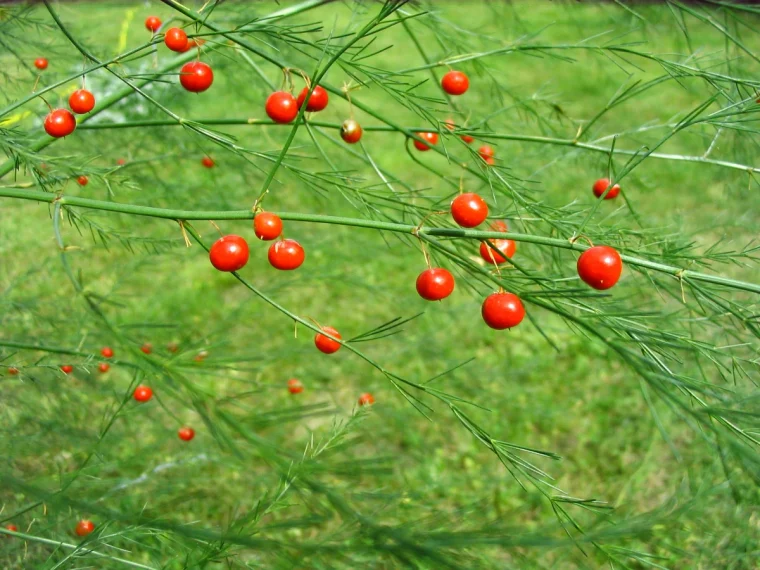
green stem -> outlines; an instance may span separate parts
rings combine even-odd
[[[423,236],[435,236],[483,240],[488,239],[511,239],[517,241],[582,252],[591,247],[578,243],[572,243],[565,239],[526,234],[507,232],[483,231],[458,228],[419,228],[415,225],[336,216],[285,212],[277,214],[284,220],[331,224],[389,231]],[[71,196],[61,196],[47,192],[8,188],[0,188],[0,197],[14,198],[72,206],[173,220],[242,220],[253,219],[254,213],[250,210],[204,211],[169,209],[102,201]],[[760,294],[760,285],[714,275],[707,274],[627,255],[621,255],[623,261],[627,264],[668,274],[685,281],[689,280],[700,281]]]

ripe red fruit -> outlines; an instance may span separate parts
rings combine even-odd
[[[253,221],[255,235],[262,240],[268,241],[273,240],[281,235],[283,228],[282,220],[276,214],[269,212],[259,212],[254,218],[254,223]]]
[[[151,354],[152,352],[152,344],[148,343],[144,343],[141,347],[140,350],[145,354]]]
[[[111,358],[114,356],[114,352],[112,348],[106,346],[101,349],[101,355],[105,358]]]
[[[14,367],[9,367],[7,370],[9,375],[13,375],[12,376],[18,375],[19,371],[18,368]]]
[[[37,69],[41,70],[45,70],[48,66],[48,60],[45,58],[38,58],[34,60],[34,65]]]
[[[306,110],[310,112],[316,112],[324,110],[327,106],[329,98],[326,90],[320,86],[316,86],[313,91],[306,105]],[[304,88],[299,95],[297,102],[299,110],[302,107],[309,90],[308,88]]]
[[[206,156],[201,161],[203,166],[207,168],[212,168],[215,164],[215,162],[210,157]]]
[[[448,270],[441,268],[431,268],[421,272],[416,281],[416,288],[419,295],[423,298],[430,301],[435,301],[443,299],[447,297],[453,292],[455,285],[455,281],[453,276]]]
[[[5,528],[13,532],[18,532],[18,527],[14,524],[7,524]]]
[[[491,223],[491,228],[495,231],[503,232],[507,232],[508,231],[508,227],[506,222],[502,220],[496,220]]]
[[[187,50],[188,40],[186,32],[180,28],[174,27],[166,31],[164,38],[164,43],[170,50],[181,53]]]
[[[206,90],[212,85],[213,79],[213,72],[210,66],[202,62],[196,61],[186,63],[181,69],[180,74],[180,84],[188,91],[198,93]]]
[[[299,267],[304,262],[305,256],[304,248],[296,241],[291,239],[286,239],[272,244],[269,249],[268,255],[268,259],[271,265],[277,269],[284,270],[293,270]]]
[[[622,261],[620,256],[614,248],[607,246],[594,246],[583,252],[579,258],[577,264],[577,270],[579,275],[582,280],[593,288],[599,290],[605,290],[614,286],[618,281],[622,272]]]
[[[467,228],[472,228],[477,226],[487,218],[488,214],[488,207],[485,201],[476,193],[464,193],[457,196],[451,203],[451,213],[456,223],[461,226]]]
[[[153,16],[149,16],[145,21],[145,25],[146,29],[155,33],[161,26],[161,20],[157,17]]]
[[[293,378],[288,380],[288,389],[291,394],[297,394],[302,392],[304,388],[302,383],[297,379]]]
[[[126,164],[126,163],[125,159],[121,158],[120,158],[116,161],[117,165],[122,166]]]
[[[85,186],[88,184],[88,180],[89,181],[87,176],[82,175],[77,178],[77,183],[81,186]]]
[[[83,537],[88,535],[94,530],[95,526],[90,520],[83,519],[78,522],[75,528],[75,531],[78,536]]]
[[[44,128],[49,135],[57,138],[64,137],[72,133],[76,127],[76,119],[72,113],[65,109],[55,109],[46,116],[44,123]]]
[[[69,106],[71,110],[78,114],[84,114],[89,112],[95,107],[95,99],[92,93],[85,89],[79,89],[72,93],[69,98]]]
[[[495,159],[492,157],[488,157],[484,159],[486,164],[490,166],[493,166],[495,163]]]
[[[465,73],[458,71],[449,71],[442,77],[441,84],[442,87],[445,92],[452,95],[462,95],[469,89],[469,79]]]
[[[190,441],[194,438],[195,434],[194,429],[187,427],[183,427],[178,430],[178,436],[181,440],[186,441]]]
[[[429,145],[417,140],[413,141],[415,148],[421,151],[426,151],[430,150],[430,145],[434,145],[438,143],[438,134],[433,132],[424,132],[422,133],[417,133],[419,137],[429,142],[431,144]]]
[[[475,140],[473,136],[469,135],[461,135],[461,138],[465,143],[470,144]]]
[[[65,373],[65,374],[69,374],[74,371],[72,370],[74,369],[72,365],[61,365],[60,367],[61,371]]]
[[[479,251],[480,255],[486,262],[491,263],[501,264],[507,261],[507,258],[512,258],[516,250],[516,244],[513,240],[503,239],[493,239],[488,241],[501,253],[496,252],[485,242],[481,243]]]
[[[493,159],[495,153],[493,148],[488,145],[483,145],[478,149],[478,153],[487,163],[489,158]],[[488,163],[491,164],[493,163]]]
[[[265,109],[268,116],[277,123],[285,124],[293,121],[298,114],[299,106],[295,97],[290,93],[282,91],[278,91],[271,94],[266,100]]]
[[[498,292],[488,296],[483,303],[481,313],[484,320],[489,327],[498,330],[508,329],[518,325],[523,319],[525,315],[525,310],[518,296],[512,293],[504,292]]]
[[[249,250],[247,242],[242,237],[230,234],[219,239],[211,246],[209,253],[209,257],[213,266],[220,271],[236,271],[245,266],[249,258]]]
[[[316,347],[322,352],[326,354],[331,354],[337,352],[341,347],[342,344],[320,333],[317,333],[314,340]],[[320,328],[324,333],[328,334],[335,338],[340,340],[342,338],[338,331],[332,327],[326,326]]]
[[[360,406],[371,405],[375,403],[375,399],[371,393],[362,393],[358,400],[358,403]]]
[[[593,191],[594,195],[598,198],[602,196],[607,188],[610,184],[610,179],[604,178],[596,181],[593,186]],[[608,192],[604,199],[608,200],[613,199],[619,195],[620,190],[620,186],[616,183]]]
[[[341,126],[340,137],[346,142],[350,144],[355,144],[360,140],[363,133],[362,129],[358,122],[352,119],[345,120]]]
[[[98,368],[99,372],[102,373],[106,373],[110,369],[110,365],[108,363],[102,362],[103,363],[99,363]]]
[[[150,400],[153,396],[153,392],[151,388],[143,385],[139,385],[135,390],[133,394],[134,399],[139,402],[146,402]]]

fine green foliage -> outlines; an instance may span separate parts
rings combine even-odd
[[[183,2],[152,4],[112,1],[0,7],[0,195],[3,213],[0,225],[0,383],[0,565],[4,568],[430,568],[727,568],[756,569],[760,475],[758,196],[760,9],[728,3],[640,5],[545,2]],[[306,263],[294,272],[276,272],[250,226],[257,208],[276,212],[306,251]],[[330,92],[328,109],[277,126],[263,113],[267,94],[282,87],[300,92],[307,78]],[[619,249],[625,268],[620,284],[603,293],[588,288],[576,275],[575,260],[592,243]],[[62,108],[83,79],[98,101],[69,137],[53,140],[41,127],[49,106]],[[528,310],[525,321],[510,331],[490,331],[479,316],[482,299],[499,288],[518,294]],[[480,193],[509,230],[457,228],[447,205],[462,190]],[[244,236],[252,249],[249,264],[231,275],[214,271],[206,253],[220,231]],[[455,293],[440,303],[424,302],[413,283],[428,262],[449,269],[458,281]],[[213,67],[215,80],[208,92],[189,94],[178,83],[181,64],[199,58]],[[515,258],[497,270],[479,259],[480,240],[500,237],[517,241]],[[176,55],[163,45],[162,31],[179,25],[204,45]],[[331,357],[316,351],[312,338],[323,324],[338,328],[345,344]],[[461,98],[443,94],[439,79],[450,67],[468,73],[472,87]],[[622,186],[617,200],[596,200],[590,186],[604,176]],[[360,144],[347,145],[339,137],[340,125],[351,116],[364,127]],[[439,133],[439,143],[422,154],[411,143],[427,130]],[[138,405],[131,395],[139,383],[153,387],[154,400]],[[109,372],[98,372],[102,346],[114,347]],[[497,161],[490,167],[477,154],[481,144],[494,146]],[[72,531],[82,517],[97,525],[85,539]],[[149,14],[164,20],[155,37],[142,26]],[[183,425],[194,427],[196,438],[184,443],[175,433]],[[303,393],[288,394],[289,378],[303,382]],[[42,55],[51,63],[41,74],[31,64]],[[365,391],[375,395],[374,406],[356,405]]]

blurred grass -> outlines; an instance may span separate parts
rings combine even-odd
[[[560,350],[554,352],[533,325],[502,333],[486,330],[479,317],[479,297],[460,287],[452,298],[432,306],[416,297],[413,283],[425,261],[393,236],[342,227],[289,222],[285,234],[305,244],[307,261],[297,273],[277,273],[266,261],[266,244],[251,240],[252,258],[242,274],[286,306],[352,336],[398,316],[424,315],[405,326],[403,333],[362,347],[400,376],[424,380],[475,356],[475,361],[435,381],[438,387],[491,408],[472,415],[500,439],[560,454],[562,462],[540,462],[573,496],[605,499],[630,515],[699,495],[698,505],[676,525],[660,529],[644,543],[667,558],[666,568],[757,568],[758,504],[735,503],[718,459],[708,454],[696,435],[658,403],[657,411],[681,455],[676,459],[655,426],[635,376],[602,347],[574,333],[555,317],[534,314]],[[347,493],[364,494],[366,509],[405,523],[430,515],[456,528],[474,517],[531,530],[553,522],[536,492],[522,490],[492,456],[440,408],[428,423],[378,374],[345,350],[331,357],[315,353],[310,335],[255,299],[231,277],[212,272],[200,247],[185,248],[178,227],[169,222],[90,212],[86,216],[135,237],[173,240],[165,253],[130,252],[113,241],[107,247],[66,224],[64,232],[70,259],[86,288],[110,299],[106,315],[131,334],[135,347],[150,341],[160,358],[171,358],[163,347],[178,340],[186,376],[216,398],[251,391],[228,405],[256,414],[298,404],[327,403],[346,417],[361,392],[372,391],[378,402],[360,425],[360,454],[389,457],[390,474],[335,483]],[[189,403],[180,398],[161,401],[176,417],[158,405],[130,408],[99,445],[95,459],[68,492],[122,512],[145,512],[207,527],[224,526],[278,480],[266,464],[242,463],[222,451]],[[258,196],[263,174],[245,163],[176,127],[81,132],[45,149],[54,170],[111,166],[121,157],[136,163],[111,176],[113,194],[94,176],[84,189],[69,181],[65,193],[115,201],[193,209],[244,209]],[[6,362],[23,368],[19,378],[4,377],[2,444],[18,477],[51,483],[80,464],[97,438],[103,419],[131,382],[130,370],[116,366],[104,377],[80,367],[71,378],[55,373],[58,356],[5,351]],[[54,346],[95,348],[113,341],[76,296],[60,266],[48,206],[4,200],[0,239],[3,339],[34,339]],[[488,71],[505,85],[502,91],[478,88],[486,74],[465,63],[473,87],[459,102],[476,118],[508,106],[497,121],[502,132],[537,133],[535,118],[515,100],[529,101],[568,138],[575,136],[574,119],[589,119],[629,77],[600,54],[574,49],[571,62],[516,53],[487,59]],[[622,188],[646,226],[688,236],[707,246],[721,237],[740,247],[759,233],[760,198],[742,171],[650,159],[624,180]],[[448,20],[494,38],[494,47],[545,27],[540,36],[548,44],[575,43],[598,33],[646,42],[640,49],[666,55],[690,51],[666,6],[635,6],[645,22],[615,5],[520,2],[506,5],[444,2],[435,6]],[[591,203],[591,184],[607,172],[605,155],[501,141],[496,155],[550,204]],[[268,88],[242,61],[222,49],[202,58],[215,66],[215,85],[201,96],[178,90],[175,77],[149,91],[183,117],[261,117]],[[169,10],[157,4],[100,2],[60,4],[61,16],[97,54],[115,54],[122,25],[130,12],[127,47],[146,39],[142,22],[149,13],[168,18]],[[703,101],[707,92],[697,80],[666,83],[618,107],[597,126],[599,133],[617,133],[654,121],[666,121]],[[426,194],[445,196],[451,190],[408,158],[399,134],[367,132],[362,141],[373,160]],[[345,215],[356,212],[336,195],[320,196],[280,171],[266,202],[267,209]],[[519,550],[510,555],[484,550],[483,568],[596,568],[579,550]],[[324,437],[332,419],[327,415],[266,427],[261,433],[298,453],[313,432]],[[371,60],[379,68],[401,69],[422,63],[399,26],[382,37],[394,47]],[[42,82],[65,76],[81,65],[81,58],[61,38],[41,35],[35,40],[49,45],[50,66]],[[285,128],[223,127],[249,149],[277,151],[286,137]],[[46,568],[44,547],[3,546],[5,568]],[[127,534],[155,564],[176,548],[168,538],[136,528]],[[79,514],[53,509],[48,516],[35,515],[35,533],[64,538]],[[419,118],[374,90],[361,89],[355,97],[393,113],[402,124],[421,127]],[[336,3],[298,18],[340,30],[351,20],[349,7]],[[699,155],[709,146],[709,135],[695,131],[668,142],[660,151]],[[102,119],[163,118],[132,96]],[[4,95],[9,101],[27,93],[34,79],[6,53],[0,58],[17,76]],[[303,155],[300,164],[310,171],[329,171],[301,129],[291,152]],[[724,50],[723,36],[697,24],[690,29],[691,40],[703,53]],[[757,149],[740,147],[727,134],[714,149],[752,165]],[[127,491],[108,492],[117,483],[172,461],[193,462],[153,474]],[[610,225],[637,226],[620,201],[602,205]],[[325,148],[343,167],[371,180],[372,171],[326,144]],[[338,122],[347,117],[346,105],[336,101],[318,118]],[[194,425],[199,436],[188,446],[173,435],[180,424]],[[114,83],[102,72],[86,78],[96,94]],[[225,222],[222,231],[253,237],[248,222]],[[0,490],[6,513],[25,505],[22,497]],[[637,61],[636,78],[647,79],[661,73],[653,64]],[[288,377],[301,378],[306,391],[294,399],[285,388]],[[518,261],[532,264],[534,245],[518,244]],[[757,282],[757,270],[731,267],[727,272]],[[457,176],[442,156],[421,159]],[[439,49],[430,35],[415,27],[432,55]],[[326,80],[341,85],[345,74],[335,66]],[[216,234],[211,225],[196,223],[207,241]],[[641,290],[623,283],[619,296],[636,296]],[[638,137],[621,138],[617,145],[635,149]],[[207,153],[218,166],[208,171],[199,164]],[[266,75],[277,84],[282,72],[267,66]],[[211,353],[202,364],[192,360],[201,348]],[[38,129],[39,119],[25,118],[21,127]],[[28,106],[41,118],[45,105],[36,101]],[[302,537],[300,528],[281,532],[295,540]],[[437,97],[436,85],[424,85],[421,92]],[[630,300],[657,307],[657,297]],[[165,391],[182,389],[155,384],[158,397]],[[268,4],[257,3],[256,13],[266,13]],[[510,212],[511,204],[501,203],[496,211]],[[358,111],[359,122],[376,124]],[[117,345],[117,358],[130,348]],[[156,58],[168,57],[160,46]]]

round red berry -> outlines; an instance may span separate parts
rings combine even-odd
[[[89,535],[94,530],[95,526],[90,520],[83,519],[78,522],[75,528],[75,532],[78,536],[83,537]]]
[[[298,114],[299,108],[296,98],[290,93],[282,91],[278,91],[271,94],[267,99],[265,106],[265,111],[270,118],[277,123],[285,124],[293,121]]]
[[[430,150],[430,145],[435,145],[438,141],[438,134],[433,132],[423,132],[421,133],[417,133],[419,137],[430,143],[429,145],[424,143],[417,140],[413,141],[415,148],[420,151],[426,151]]]
[[[489,210],[485,201],[477,193],[465,193],[457,196],[451,203],[451,214],[457,224],[466,228],[472,228],[477,226],[487,218]]]
[[[114,352],[112,348],[111,348],[107,346],[101,349],[101,355],[105,358],[111,358],[114,356]]]
[[[493,240],[488,240],[493,247],[490,246],[485,242],[481,243],[479,251],[480,255],[486,262],[490,263],[501,264],[507,261],[507,258],[512,258],[516,250],[516,244],[513,240],[503,239],[491,239]],[[494,251],[493,246],[499,251]]]
[[[194,61],[186,63],[181,69],[180,74],[180,84],[188,91],[198,93],[206,90],[212,85],[214,76],[211,67],[203,62]]]
[[[48,60],[45,58],[38,58],[34,60],[34,65],[37,69],[41,70],[45,70],[48,66]]]
[[[19,374],[19,369],[15,367],[9,367],[7,370],[9,375],[10,375],[14,376]]]
[[[331,354],[337,352],[341,347],[341,343],[338,342],[321,333],[317,333],[314,340],[316,347],[322,352],[326,354]],[[320,328],[325,333],[339,340],[342,338],[338,331],[332,327],[326,326]]]
[[[593,186],[593,191],[594,195],[598,198],[602,196],[607,189],[610,184],[610,179],[604,178],[596,181]],[[611,187],[604,199],[608,200],[613,199],[619,195],[620,190],[620,186],[616,184]]]
[[[259,212],[254,218],[254,223],[253,221],[255,235],[262,240],[268,241],[273,240],[281,235],[283,228],[282,220],[276,214],[269,212]]]
[[[81,186],[85,186],[88,184],[89,180],[87,176],[82,175],[77,178],[77,183]]]
[[[122,166],[126,164],[126,160],[122,158],[120,158],[116,160],[117,165]]]
[[[83,114],[90,112],[95,106],[95,99],[92,93],[85,89],[79,89],[72,93],[69,98],[69,106],[74,113]]]
[[[99,372],[102,373],[106,373],[110,369],[110,365],[108,363],[102,362],[103,363],[99,363],[98,368]]]
[[[310,112],[316,112],[324,110],[327,106],[329,98],[326,90],[320,86],[316,86],[313,91],[306,105],[306,110]],[[298,96],[297,103],[299,109],[302,107],[309,90],[308,88],[304,88]]]
[[[362,393],[358,399],[358,403],[360,406],[371,405],[375,403],[375,399],[373,395],[370,393]]]
[[[488,296],[483,303],[481,313],[484,320],[489,327],[498,330],[508,329],[518,325],[523,319],[525,315],[525,310],[518,296],[512,293],[504,292],[498,292]]]
[[[431,268],[421,272],[416,281],[416,288],[419,295],[423,298],[430,301],[435,301],[443,299],[447,297],[453,292],[455,285],[455,281],[453,276],[448,270],[441,268]]]
[[[145,354],[151,354],[152,352],[152,344],[148,343],[144,343],[141,347],[140,350]]]
[[[18,532],[18,527],[14,524],[7,524],[5,528],[13,532]]]
[[[487,163],[489,158],[493,159],[495,154],[494,150],[491,146],[487,145],[483,145],[478,149],[478,153]]]
[[[74,369],[72,365],[61,365],[60,367],[61,371],[65,373],[65,374],[69,374],[74,371],[72,370]]]
[[[235,235],[227,235],[217,240],[210,249],[209,254],[210,261],[214,267],[220,271],[236,271],[245,266],[249,258],[249,250],[247,242],[242,237]]]
[[[502,220],[496,220],[491,223],[491,228],[495,231],[503,232],[507,232],[508,231],[508,227],[506,222]]]
[[[350,144],[355,144],[360,140],[363,133],[362,129],[358,122],[352,119],[345,120],[341,127],[340,134],[341,138],[346,142]]]
[[[211,168],[214,167],[215,163],[210,157],[206,156],[204,157],[203,157],[201,162],[203,166],[207,168]]]
[[[465,73],[458,71],[448,71],[443,77],[441,81],[441,86],[445,92],[451,95],[462,95],[469,89],[469,79]]]
[[[302,383],[297,379],[293,378],[288,380],[288,389],[291,394],[297,394],[302,392],[304,388]]]
[[[181,53],[187,50],[188,40],[186,32],[180,28],[174,27],[166,31],[164,38],[164,43],[170,50]]]
[[[134,391],[133,396],[136,401],[144,403],[149,401],[153,397],[153,392],[151,388],[143,385],[139,385]]]
[[[268,259],[271,265],[277,269],[284,270],[293,270],[299,267],[304,262],[305,256],[304,248],[296,241],[291,239],[286,239],[272,244],[269,249],[268,255]]]
[[[153,16],[149,16],[145,21],[145,25],[146,29],[150,31],[155,33],[161,27],[162,21],[157,17]]]
[[[605,290],[614,286],[618,281],[622,272],[622,261],[620,256],[614,248],[607,246],[594,246],[583,252],[579,258],[577,264],[577,268],[578,274],[583,281],[593,288],[599,290]]]
[[[183,427],[178,430],[178,436],[181,440],[186,441],[190,441],[195,437],[195,432],[192,428],[188,427]]]
[[[65,109],[55,109],[46,116],[44,123],[44,130],[51,136],[57,138],[64,137],[72,133],[76,127],[76,120],[73,114],[69,111]]]

